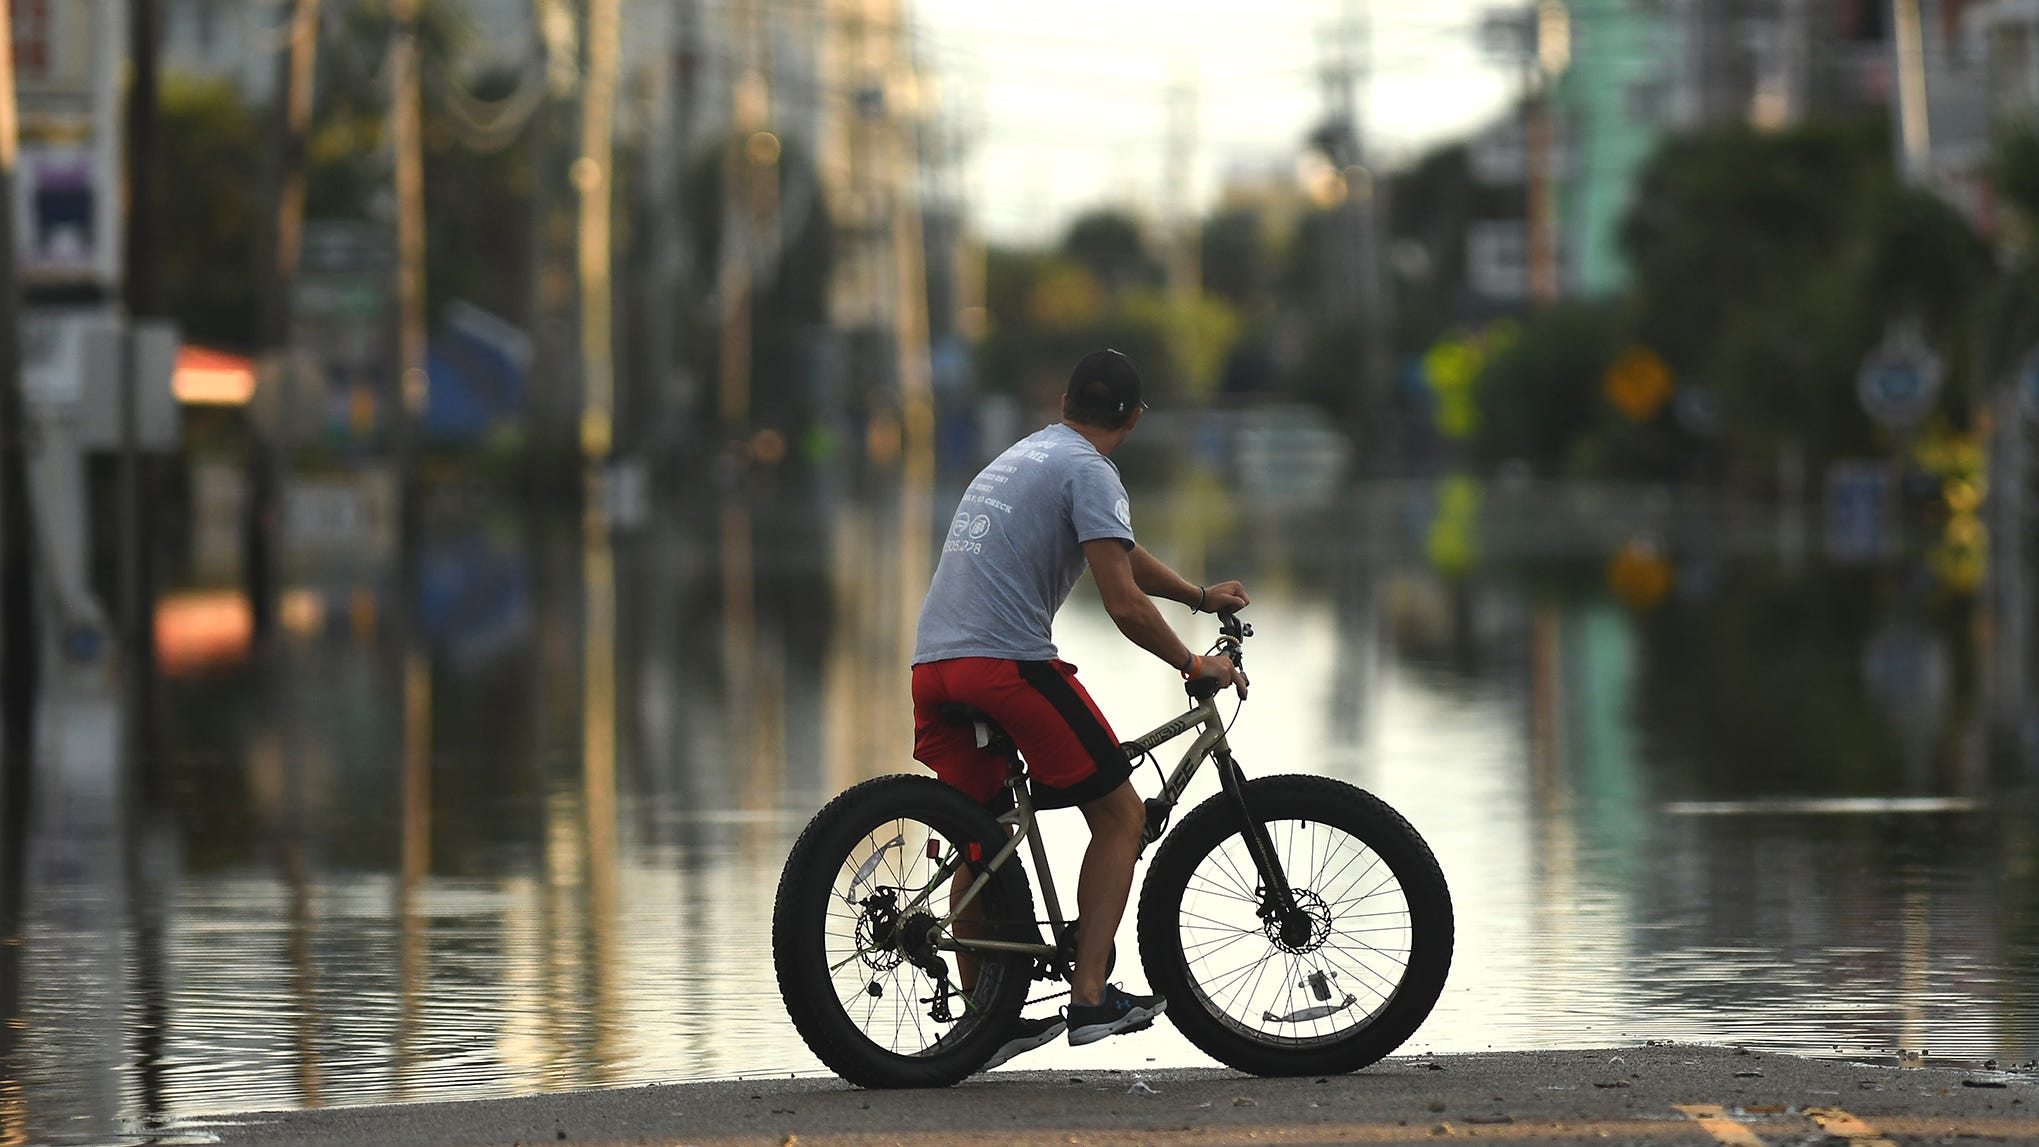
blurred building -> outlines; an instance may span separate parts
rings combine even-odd
[[[1969,0],[1890,0],[1890,38],[1895,69],[1892,108],[1899,162],[1908,179],[1930,188],[1960,207],[1985,232],[1993,226],[1986,168],[1991,128],[1977,18],[1988,5]]]
[[[1499,124],[1475,141],[1476,175],[1486,184],[1528,186],[1529,217],[1480,220],[1468,252],[1470,276],[1499,298],[1533,294],[1540,276],[1562,295],[1602,296],[1619,290],[1627,276],[1617,237],[1637,173],[1666,135],[1711,123],[1741,121],[1769,128],[1789,126],[1814,113],[1883,107],[1891,101],[1896,67],[1889,34],[1891,0],[1672,0],[1656,4],[1626,0],[1544,0],[1489,20],[1483,32],[1492,48],[1517,60],[1525,91],[1516,120]],[[1547,203],[1540,220],[1533,204]]]
[[[248,97],[266,99],[276,79],[273,55],[252,49],[267,32],[267,22],[276,18],[271,6],[247,4],[244,0],[163,0],[161,5],[162,33],[162,65],[166,71],[188,75],[228,79]]]
[[[614,145],[627,159],[614,208],[632,247],[615,253],[618,450],[672,450],[697,439],[699,419],[750,426],[770,410],[791,439],[815,422],[833,422],[860,441],[869,415],[892,419],[937,382],[961,387],[969,374],[959,318],[976,296],[960,190],[949,176],[961,151],[959,133],[942,128],[939,95],[917,59],[912,11],[905,0],[622,0]],[[576,193],[567,175],[580,152],[590,7],[579,0],[425,0],[424,13],[453,25],[458,52],[452,77],[431,86],[432,114],[467,136],[529,148],[537,171],[552,173],[533,190],[529,307],[502,315],[530,335],[531,429],[542,440],[573,441],[581,413],[578,292],[571,276],[548,271],[576,266]],[[281,43],[275,29],[289,8],[230,0],[164,0],[166,71],[229,80],[250,102],[266,102],[277,84]],[[686,363],[727,357],[680,343],[686,325],[672,311],[682,297],[704,299],[725,350],[752,325],[774,321],[751,305],[787,285],[775,281],[812,228],[826,233],[825,318],[780,357],[775,339],[755,362],[736,362],[718,378],[688,377]],[[354,6],[328,1],[321,6],[325,51],[375,31]],[[695,249],[700,218],[712,219],[720,238],[714,255]],[[726,156],[748,157],[732,176]],[[332,325],[313,302],[314,324]]]
[[[1953,202],[1985,233],[1995,233],[1998,221],[1987,168],[1995,133],[2039,111],[2039,0],[1895,0],[1901,80],[1896,110],[1902,161],[1907,175]],[[1909,57],[1918,60],[1914,70],[1902,66]],[[1907,45],[1914,43],[1917,49],[1908,56]]]
[[[2039,0],[1995,0],[1976,6],[1969,18],[1978,46],[1987,116],[1995,124],[2030,115],[2039,107]]]
[[[927,291],[930,268],[942,261],[926,249],[927,217],[923,194],[922,125],[928,122],[935,89],[916,64],[909,9],[902,0],[827,0],[831,37],[823,61],[822,87],[831,94],[817,150],[820,176],[836,225],[837,242],[828,300],[831,324],[843,339],[847,409],[879,426],[914,402],[931,400]]]

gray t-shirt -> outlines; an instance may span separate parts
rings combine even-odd
[[[985,467],[967,488],[955,512],[918,624],[913,664],[963,657],[988,657],[1034,661],[1057,657],[1051,637],[1051,621],[1086,567],[1081,544],[1103,538],[1120,538],[1129,549],[1134,543],[1128,498],[1116,467],[1078,432],[1058,422],[1018,442]]]

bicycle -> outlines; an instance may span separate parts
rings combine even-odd
[[[1307,774],[1247,779],[1231,754],[1212,679],[1187,681],[1190,710],[1121,746],[1136,761],[1192,729],[1199,733],[1156,797],[1148,798],[1143,848],[1162,838],[1174,809],[1205,759],[1215,762],[1222,791],[1191,810],[1161,844],[1142,886],[1137,915],[1138,945],[1151,989],[1168,998],[1167,1016],[1191,1043],[1228,1066],[1262,1076],[1344,1073],[1373,1064],[1406,1041],[1427,1017],[1442,991],[1452,956],[1454,923],[1447,881],[1423,838],[1385,802],[1346,782]],[[866,1088],[949,1086],[980,1069],[1007,1037],[1035,980],[1068,981],[1075,959],[1077,920],[1064,920],[1020,756],[1009,738],[982,712],[950,705],[943,718],[975,725],[978,745],[1005,755],[1010,808],[999,815],[932,777],[896,775],[865,781],[837,796],[810,821],[792,849],[778,886],[773,919],[773,959],[787,1012],[810,1049],[841,1078]],[[1240,664],[1252,628],[1227,612],[1214,650]],[[1042,888],[1048,920],[1038,920],[1019,849],[1026,844]],[[951,955],[976,965],[975,982],[965,989],[948,964]],[[958,870],[972,875],[960,898],[951,889]],[[958,916],[981,901],[981,921]]]

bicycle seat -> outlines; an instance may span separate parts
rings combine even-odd
[[[938,717],[948,723],[963,726],[975,726],[976,743],[979,748],[1002,748],[1011,744],[1011,738],[990,715],[978,708],[964,703],[954,702],[941,704],[937,708]]]

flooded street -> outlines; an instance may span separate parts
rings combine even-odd
[[[112,766],[84,751],[56,752],[40,773],[25,857],[26,942],[0,963],[0,1003],[19,1039],[0,1073],[0,1142],[96,1142],[233,1110],[489,1096],[819,1068],[783,1016],[768,954],[772,892],[794,835],[821,802],[859,778],[911,768],[905,667],[934,543],[963,479],[916,498],[884,487],[710,489],[612,532],[479,499],[436,514],[417,564],[415,624],[392,618],[392,563],[343,545],[302,556],[283,605],[291,638],[277,660],[259,664],[190,620],[166,697],[158,798],[124,815]],[[1252,691],[1231,736],[1248,775],[1296,771],[1344,777],[1393,803],[1433,845],[1455,896],[1459,947],[1442,1003],[1404,1052],[1589,1047],[1657,1040],[1724,1041],[1805,1053],[2022,1061],[2039,1056],[2039,741],[2024,676],[2035,640],[1986,595],[1953,591],[1931,552],[1838,546],[1819,517],[1610,488],[1516,490],[1419,483],[1352,492],[1237,491],[1194,475],[1134,484],[1135,524],[1145,545],[1193,579],[1241,577],[1253,592]],[[1171,673],[1118,636],[1085,583],[1059,618],[1055,635],[1124,739],[1176,715],[1183,698]],[[1029,1054],[1026,1068],[1209,1064],[1165,1025],[1133,1040]],[[1071,889],[1084,832],[1074,812],[1044,817],[1061,887]],[[195,619],[222,593],[194,558],[191,584],[172,598]],[[1216,627],[1170,607],[1164,615],[1201,648]],[[1142,984],[1128,914],[1118,974]]]

